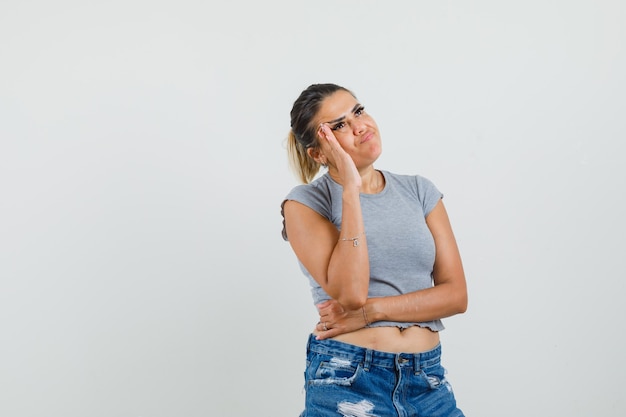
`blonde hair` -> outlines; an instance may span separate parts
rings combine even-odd
[[[306,184],[311,182],[318,173],[322,165],[314,160],[307,152],[307,148],[297,140],[293,130],[290,130],[287,137],[287,150],[290,168],[301,181]]]

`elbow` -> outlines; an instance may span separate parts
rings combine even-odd
[[[356,277],[349,281],[333,281],[334,285],[326,287],[327,293],[347,310],[358,310],[366,304],[368,298],[369,288],[369,275],[365,275],[366,280],[362,277]]]
[[[343,294],[336,299],[346,310],[357,310],[362,308],[366,304],[368,296],[367,292],[360,294]]]
[[[468,295],[467,286],[464,279],[456,282],[451,282],[448,287],[447,296],[449,310],[452,315],[461,314],[466,313],[468,306]]]
[[[466,312],[468,307],[468,300],[467,291],[462,291],[457,298],[456,302],[454,304],[456,312],[456,314],[462,314]]]

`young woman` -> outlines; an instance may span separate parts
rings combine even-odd
[[[321,317],[308,339],[305,378],[306,395],[304,416],[387,416],[453,417],[462,416],[440,362],[441,348],[438,334],[444,327],[440,319],[464,312],[467,306],[466,282],[459,252],[440,193],[431,181],[418,175],[401,175],[373,168],[382,151],[379,129],[374,120],[349,90],[334,84],[313,84],[301,93],[292,108],[288,149],[293,167],[304,184],[297,186],[289,192],[282,204],[284,221],[283,238],[289,241],[303,272],[310,280],[314,302]],[[316,178],[321,167],[327,167],[327,172]]]

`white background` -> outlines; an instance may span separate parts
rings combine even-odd
[[[292,102],[310,83],[335,82],[352,89],[379,124],[385,147],[377,168],[428,177],[442,190],[463,256],[470,293],[469,312],[445,321],[444,360],[460,406],[468,417],[585,416],[623,416],[626,412],[624,318],[626,226],[624,155],[626,92],[626,8],[621,1],[280,1],[1,1],[0,13],[0,415],[25,417],[298,416],[303,406],[302,377],[306,336],[317,319],[307,285],[288,244],[281,239],[280,201],[297,181],[288,169],[284,145]]]

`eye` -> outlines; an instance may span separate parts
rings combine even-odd
[[[338,123],[332,127],[332,130],[335,131],[341,130],[344,126],[345,128],[345,124],[344,122],[340,122]]]
[[[357,117],[360,116],[365,113],[365,111],[364,106],[360,106],[360,107],[356,109],[354,113]]]

